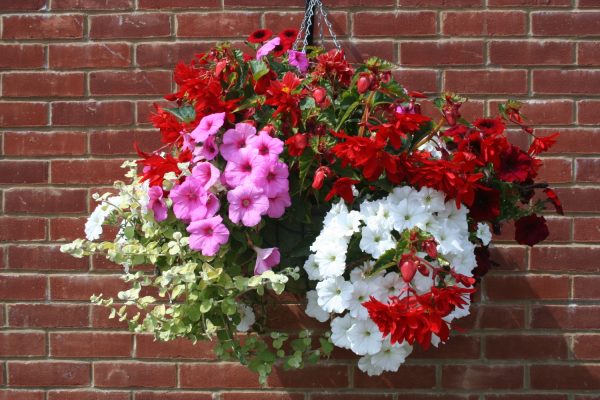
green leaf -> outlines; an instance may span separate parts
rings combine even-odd
[[[254,80],[257,81],[262,77],[268,73],[269,73],[269,67],[261,60],[251,60],[249,63],[251,68],[252,74]]]
[[[195,121],[196,115],[195,108],[190,105],[186,105],[181,107],[175,108],[165,108],[164,110],[172,114],[183,122],[188,123]]]

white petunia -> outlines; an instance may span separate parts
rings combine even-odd
[[[308,258],[304,264],[303,268],[307,273],[309,279],[312,280],[319,280],[323,279],[323,277],[320,272],[318,264],[315,262],[315,258],[314,254],[311,254]]]
[[[394,220],[391,209],[390,205],[382,202],[377,202],[377,209],[373,210],[375,212],[371,215],[363,217],[367,226],[379,226],[383,228],[381,229],[391,230],[394,224]]]
[[[405,283],[398,273],[394,272],[390,272],[384,276],[381,288],[382,298],[378,299],[381,301],[387,301],[390,296],[398,296],[403,288],[405,287]]]
[[[453,227],[460,231],[468,231],[468,227],[467,216],[469,209],[464,205],[462,205],[457,209],[455,201],[451,200],[451,201],[445,203],[444,209],[438,213],[438,218],[444,221],[448,226]]]
[[[332,312],[341,313],[347,309],[352,295],[353,285],[342,277],[340,276],[334,278],[328,278],[318,283],[316,289],[318,296],[317,301],[318,305],[328,312]]]
[[[410,186],[403,186],[401,187],[397,187],[393,189],[393,190],[387,198],[388,203],[393,206],[399,203],[404,200],[411,202],[418,199],[418,192]]]
[[[423,227],[430,218],[431,220],[431,213],[427,212],[424,206],[417,200],[412,201],[406,199],[393,206],[392,213],[394,221],[394,229],[399,232],[402,232],[407,229],[411,229],[415,227]]]
[[[328,231],[337,236],[337,235],[347,237],[351,236],[358,231],[362,220],[362,216],[356,211],[352,211],[348,213],[342,213],[332,219],[329,223],[327,227]]]
[[[426,187],[422,187],[419,192],[419,196],[423,204],[428,212],[436,212],[444,210],[445,207],[444,204],[445,197],[442,193],[434,189]]]
[[[381,350],[377,353],[371,356],[371,361],[373,365],[380,368],[384,371],[388,371],[393,372],[397,371],[400,365],[404,363],[406,358],[413,351],[413,347],[405,341],[392,345],[388,337],[388,340],[384,340],[382,344]]]
[[[353,284],[353,289],[352,296],[349,303],[349,312],[352,317],[357,318],[363,320],[369,318],[368,310],[361,304],[368,301],[369,301],[369,296],[372,295],[371,286],[367,283],[363,281],[360,281]]]
[[[241,332],[245,332],[249,330],[251,326],[255,323],[256,319],[252,308],[244,304],[240,304],[242,305],[238,305],[238,312],[240,315],[241,319],[240,323],[236,327],[236,329]]]
[[[316,319],[321,322],[326,322],[329,318],[329,313],[319,306],[317,301],[318,295],[315,290],[311,290],[306,293],[307,303],[307,307],[305,311],[307,315]]]
[[[489,228],[488,224],[483,223],[479,222],[477,226],[476,235],[482,242],[484,246],[486,246],[490,243],[492,236],[491,232]]]
[[[355,321],[347,314],[343,317],[338,317],[334,318],[331,322],[331,340],[333,344],[341,348],[350,349],[350,342],[347,335],[348,331],[351,327]]]
[[[90,216],[85,224],[85,230],[86,238],[91,241],[96,240],[99,238],[103,231],[102,225],[103,225],[106,218],[110,213],[106,204],[99,204],[95,209]]]
[[[366,373],[370,376],[375,376],[380,375],[383,373],[383,369],[380,367],[373,364],[372,360],[372,356],[368,355],[364,355],[366,356],[361,357],[358,362],[358,366],[360,370]]]
[[[353,269],[350,273],[350,281],[353,283],[360,281],[373,281],[378,278],[382,277],[385,271],[380,271],[373,275],[373,268],[376,262],[372,261],[367,261],[360,266]]]
[[[383,337],[376,324],[371,320],[357,320],[348,331],[348,338],[350,342],[350,347],[353,352],[359,355],[364,355],[368,354],[373,355],[380,351],[382,345]]]
[[[360,249],[373,256],[374,259],[377,259],[387,251],[394,248],[396,244],[390,232],[385,227],[375,225],[371,226],[365,226],[361,231],[362,236],[359,245]]]
[[[331,243],[329,247],[320,248],[318,252],[315,255],[314,260],[318,266],[320,275],[325,278],[332,277],[341,276],[345,270],[346,264],[346,254],[347,248],[346,246],[342,246],[336,243]]]

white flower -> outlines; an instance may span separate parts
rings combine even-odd
[[[365,224],[368,226],[379,226],[390,231],[393,227],[394,221],[392,214],[391,206],[386,202],[373,202],[372,205],[373,209],[369,209],[368,211],[371,215],[364,216]]]
[[[469,210],[465,205],[461,204],[460,209],[456,207],[456,202],[453,200],[445,203],[445,208],[438,213],[438,218],[444,221],[447,225],[455,228],[460,231],[468,231],[467,215]]]
[[[361,304],[368,301],[371,294],[372,296],[371,285],[363,281],[359,281],[353,284],[353,289],[352,296],[349,303],[349,312],[352,317],[364,320],[369,317],[368,310]]]
[[[85,224],[85,230],[86,238],[91,241],[96,240],[99,238],[103,231],[102,226],[106,218],[111,212],[107,210],[107,206],[104,204],[99,204],[95,209],[90,216]]]
[[[350,349],[350,342],[347,335],[348,331],[351,327],[355,321],[347,314],[343,317],[338,317],[334,318],[331,322],[331,340],[333,344],[341,348]]]
[[[314,254],[311,254],[306,261],[303,267],[304,269],[307,273],[309,279],[312,280],[319,280],[323,279],[323,277],[320,273],[318,264],[315,262],[315,258]]]
[[[360,281],[373,281],[383,276],[384,271],[380,271],[376,274],[373,274],[373,267],[375,263],[374,261],[367,261],[360,266],[353,269],[350,273],[350,281],[353,283]]]
[[[388,337],[388,340],[384,340],[382,344],[381,351],[371,356],[371,363],[375,366],[380,368],[384,371],[394,372],[398,370],[401,364],[405,362],[406,357],[413,351],[413,347],[405,341],[392,345]]]
[[[392,206],[397,204],[404,200],[411,202],[418,199],[418,192],[410,186],[403,186],[394,188],[390,195],[388,196],[387,200]]]
[[[324,246],[316,253],[314,259],[318,266],[320,275],[325,278],[332,277],[341,276],[345,270],[346,264],[346,258],[347,244],[343,246],[338,243],[332,242],[328,247]]]
[[[437,226],[435,230],[434,228],[431,232],[438,243],[437,249],[440,253],[445,254],[453,253],[457,254],[464,251],[462,238],[460,233],[458,229],[453,225],[444,224]]]
[[[380,351],[382,345],[383,337],[376,324],[371,320],[357,320],[348,331],[348,338],[350,342],[351,350],[358,355],[375,354]]]
[[[382,298],[380,298],[380,301],[387,301],[390,296],[398,296],[401,290],[405,287],[405,283],[398,273],[394,272],[390,272],[384,276],[382,283]]]
[[[329,318],[329,313],[324,310],[318,305],[317,300],[317,293],[314,289],[306,293],[307,301],[307,307],[305,311],[307,315],[316,319],[321,322],[326,322]]]
[[[241,319],[240,323],[236,327],[236,329],[241,332],[245,332],[249,330],[251,326],[255,323],[256,319],[252,308],[244,304],[239,304],[238,307],[238,312],[240,315]]]
[[[405,229],[410,229],[416,226],[423,227],[431,217],[431,213],[427,212],[425,208],[418,199],[411,201],[406,199],[401,201],[393,207],[394,229],[402,233]]]
[[[347,237],[351,237],[354,233],[358,232],[362,218],[362,216],[356,211],[352,211],[348,213],[341,213],[332,219],[328,224],[326,229],[330,232],[336,235]]]
[[[492,236],[491,232],[488,225],[480,222],[477,226],[476,235],[482,242],[484,246],[486,246],[490,243]]]
[[[328,278],[318,283],[316,289],[318,295],[317,304],[326,311],[340,313],[347,309],[352,295],[353,285],[342,277],[339,276],[335,278]]]
[[[384,227],[380,225],[374,225],[372,226],[364,226],[361,232],[362,236],[359,246],[361,250],[373,256],[376,260],[388,250],[394,248],[396,244],[390,232]]]
[[[359,359],[358,364],[359,369],[364,372],[371,376],[381,375],[383,373],[383,369],[380,367],[373,364],[372,360],[372,356],[368,355],[365,355]]]
[[[442,193],[434,189],[427,187],[422,187],[419,192],[419,196],[424,205],[428,212],[436,212],[444,210],[445,207],[444,204],[445,197]]]

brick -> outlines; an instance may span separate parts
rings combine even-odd
[[[90,381],[90,364],[82,362],[36,361],[21,362],[13,361],[8,361],[8,381],[11,386],[80,386],[89,385]]]
[[[489,46],[489,58],[491,63],[497,65],[565,65],[572,64],[574,59],[574,47],[572,43],[556,41],[492,41]]]
[[[573,339],[573,352],[575,359],[580,360],[600,360],[600,335],[594,334],[587,334],[585,335],[576,335]]]
[[[379,389],[384,388],[407,389],[432,389],[435,385],[435,367],[426,365],[402,365],[397,373],[393,373],[385,372],[378,376],[371,377],[356,368],[354,370],[354,388],[366,388]],[[403,379],[398,379],[399,374],[402,374]]]
[[[583,272],[596,272],[600,271],[600,264],[594,261],[600,257],[600,247],[593,247],[589,246],[585,247],[547,246],[537,246],[531,249],[531,257],[530,266],[531,270],[546,271],[559,271],[564,272],[568,271]]]
[[[124,160],[52,160],[51,165],[52,183],[63,184],[110,184],[117,179],[122,179],[125,171],[120,167]]]
[[[210,9],[212,8],[217,9],[221,9],[221,2],[218,0],[205,0],[200,3],[194,0],[139,0],[138,7],[140,9],[187,9]]]
[[[40,68],[44,66],[45,61],[44,57],[45,53],[44,46],[35,44],[34,45],[24,44],[0,44],[0,53],[4,56],[0,60],[0,69],[19,69]]]
[[[126,321],[121,321],[117,318],[109,319],[110,312],[111,312],[110,308],[102,306],[92,306],[91,311],[91,324],[92,328],[99,329],[121,329],[126,330],[128,325]],[[134,307],[128,310],[130,316],[135,315],[139,310]],[[122,307],[122,304],[118,304],[113,306],[117,308]]]
[[[96,387],[113,387],[117,388],[126,387],[172,387],[176,385],[176,364],[149,363],[131,362],[97,362],[94,366],[94,381]]]
[[[600,166],[600,158],[589,158],[584,159],[576,159],[576,175],[575,180],[579,183],[600,183],[600,176],[598,176],[598,169]]]
[[[600,130],[570,129],[560,128],[560,137],[556,144],[550,148],[549,153],[554,154],[558,153],[567,154],[589,154],[600,153],[600,141],[596,138],[600,137]],[[543,136],[556,132],[555,128],[554,130],[538,130],[536,134]]]
[[[229,392],[221,393],[221,400],[246,400],[250,398],[254,398],[264,400],[304,400],[304,394],[300,393],[291,393],[253,392],[245,392],[241,393]],[[324,400],[325,398],[317,394],[312,396],[312,400]],[[344,400],[356,400],[350,395],[344,394]],[[373,397],[372,400],[388,400],[384,398]],[[153,398],[147,400],[155,400]],[[194,399],[190,398],[190,400],[196,400]],[[180,400],[179,399],[172,399],[174,400]]]
[[[299,27],[304,16],[304,12],[266,12],[264,15],[264,26],[272,30],[274,35],[282,31],[291,27]],[[337,36],[348,36],[349,32],[348,21],[348,12],[333,12],[329,13],[329,19],[333,29]],[[325,38],[331,36],[326,28],[323,33]]]
[[[432,11],[425,11],[413,12],[397,11],[393,13],[371,12],[358,12],[353,14],[353,36],[373,37],[382,36],[427,36],[436,34],[436,14]]]
[[[88,269],[89,262],[87,258],[75,258],[67,254],[60,252],[59,246],[48,245],[22,246],[8,246],[8,266],[10,269],[23,270],[78,270],[83,271]]]
[[[73,73],[69,73],[26,72],[24,73],[16,73],[4,74],[2,92],[4,97],[74,97],[83,96],[84,92],[84,74],[79,72]]]
[[[12,327],[56,328],[87,327],[89,324],[89,306],[85,305],[68,305],[46,304],[15,304],[13,305],[8,305],[8,324]]]
[[[530,366],[531,382],[532,389],[545,389],[549,390],[554,389],[587,390],[596,390],[600,389],[600,365],[578,365],[574,366],[560,365],[534,365]]]
[[[494,365],[454,365],[452,366],[442,366],[442,385],[444,388],[477,389],[517,389],[523,387],[523,366]]]
[[[483,0],[399,0],[399,6],[412,7],[431,7],[435,8],[442,7],[479,7],[483,5]]]
[[[534,70],[533,75],[532,87],[535,94],[566,94],[570,95],[585,94],[597,94],[600,89],[600,71],[594,70],[589,71],[585,70]]]
[[[0,400],[45,400],[45,391],[16,390],[4,389],[0,393]]]
[[[5,191],[5,211],[9,213],[23,213],[36,214],[59,213],[78,213],[85,212],[87,208],[86,202],[87,194],[86,190],[76,189],[10,189]]]
[[[132,335],[127,333],[111,333],[89,332],[59,332],[59,333],[49,333],[50,353],[51,357],[86,358],[131,357],[133,346],[133,342]]]
[[[22,11],[26,10],[35,11],[43,10],[47,6],[48,0],[22,0],[17,2],[10,0],[0,0],[0,11]]]
[[[14,217],[0,216],[0,241],[23,241],[44,240],[46,236],[46,220],[42,218],[18,217]]]
[[[13,301],[18,300],[43,300],[46,298],[47,280],[45,276],[41,275],[0,275],[0,299]]]
[[[113,10],[132,9],[134,4],[133,0],[53,0],[52,5],[52,10]]]
[[[171,24],[169,15],[160,13],[145,13],[143,14],[100,15],[94,15],[89,17],[89,35],[91,39],[135,38],[143,38],[150,37],[154,38],[170,36],[171,30]]]
[[[597,112],[600,106],[600,100],[582,100],[577,103],[578,113],[577,121],[579,124],[596,125],[600,124],[600,113]]]
[[[126,43],[99,43],[95,44],[89,43],[84,44],[53,44],[49,45],[49,67],[56,69],[98,68],[118,68],[130,66],[132,61],[131,52],[131,46]]]
[[[600,55],[598,54],[600,50],[600,44],[596,42],[580,42],[577,46],[577,60],[579,66],[600,66]]]
[[[166,342],[155,340],[153,335],[138,335],[136,338],[136,358],[161,358],[172,359],[177,358],[201,360],[215,360],[214,347],[213,343],[206,341],[199,341],[194,344],[191,340],[185,339],[181,339],[171,340]]]
[[[493,7],[512,7],[517,6],[540,7],[571,7],[571,0],[488,0],[488,6]]]
[[[149,128],[151,125],[151,116],[156,113],[155,105],[158,105],[162,107],[171,107],[174,105],[171,103],[163,100],[163,101],[138,100],[135,102],[137,114],[137,119],[136,121],[138,125],[147,125]],[[152,125],[153,132],[158,133],[156,129]]]
[[[485,340],[486,346],[486,359],[503,359],[528,360],[551,359],[555,360],[566,359],[568,355],[568,347],[567,340],[564,336],[538,335],[496,335],[492,336],[486,336]]]
[[[349,62],[363,62],[373,56],[385,59],[391,62],[397,62],[395,52],[396,45],[393,41],[381,39],[374,42],[363,42],[356,40],[349,41],[345,40],[341,40],[341,45],[345,52],[347,58]]]
[[[52,124],[58,126],[108,126],[129,125],[133,123],[133,110],[132,103],[125,101],[85,101],[83,102],[56,102],[52,104]]]
[[[230,363],[203,363],[185,364],[180,364],[179,371],[179,380],[181,388],[196,388],[200,389],[209,388],[259,388],[257,375],[241,365]]]
[[[600,212],[600,203],[594,200],[600,196],[600,189],[596,188],[559,188],[555,190],[562,201],[564,209],[568,212]]]
[[[2,17],[3,26],[2,39],[41,39],[45,40],[60,39],[74,39],[83,37],[83,24],[84,20],[82,15],[12,15]]]
[[[525,94],[527,91],[527,75],[526,71],[518,70],[474,70],[468,71],[460,70],[450,70],[444,72],[444,89],[464,94]]]
[[[403,66],[426,66],[449,65],[479,65],[483,64],[484,58],[483,54],[484,50],[484,43],[481,41],[445,41],[425,42],[421,41],[419,42],[402,42],[399,49],[400,55],[400,64]]]
[[[195,55],[203,52],[209,50],[213,43],[185,43],[142,43],[136,46],[136,57],[137,65],[141,67],[156,67],[163,68],[175,66],[178,62],[188,62],[194,59]]]
[[[163,145],[160,140],[160,135],[158,131],[154,130],[115,131],[110,131],[104,130],[102,131],[95,131],[90,133],[90,153],[96,155],[127,155],[136,153],[133,144],[137,143],[142,150],[150,151],[158,148]]]
[[[48,125],[48,104],[44,103],[22,102],[0,102],[0,127],[13,127],[44,126]]]
[[[558,12],[539,11],[531,13],[532,33],[537,36],[600,36],[600,13],[596,12],[578,12],[572,11]]]
[[[442,31],[444,35],[453,36],[511,36],[524,35],[526,32],[526,13],[518,11],[494,12],[490,11],[462,12],[443,12],[441,19],[442,21]]]
[[[189,13],[177,15],[177,37],[245,37],[259,26],[260,13],[236,13],[229,12],[225,13]]]
[[[540,181],[552,184],[561,183],[570,183],[573,181],[572,160],[563,158],[542,158],[543,163],[539,170],[537,179]]]
[[[573,278],[573,298],[576,299],[592,300],[596,300],[600,299],[600,291],[598,289],[600,282],[600,276],[577,276]]]
[[[584,217],[579,217],[574,220],[574,240],[582,242],[600,242],[600,218],[596,217],[582,218]]]
[[[438,85],[438,74],[436,71],[426,70],[404,70],[394,71],[393,75],[400,84],[408,90],[413,90],[431,93],[438,92],[440,89]]]
[[[484,281],[487,297],[492,301],[502,301],[542,299],[546,300],[555,299],[569,299],[570,282],[569,278],[565,276],[541,276],[537,275],[533,276],[529,275],[510,276],[500,275],[486,276]]]
[[[565,306],[561,305],[532,306],[531,326],[535,329],[576,329],[580,330],[585,329],[600,329],[600,308],[596,306],[587,306],[573,304]]]
[[[522,329],[525,325],[525,310],[523,306],[491,305],[486,305],[478,308],[477,311],[472,313],[478,316],[475,328],[495,329]]]
[[[568,395],[554,395],[544,394],[540,395],[534,394],[508,394],[504,395],[486,395],[485,398],[487,400],[568,400]]]
[[[58,390],[56,391],[49,391],[47,400],[130,400],[130,393],[123,391],[102,391],[102,392],[95,390],[70,390],[68,391]]]
[[[303,369],[292,371],[286,371],[281,368],[276,367],[267,380],[269,387],[278,388],[333,388],[348,387],[348,370],[345,366],[329,365],[319,365],[317,366],[307,366]]]
[[[420,346],[415,346],[410,358],[437,359],[476,359],[480,357],[480,338],[474,336],[458,335],[453,335],[447,343],[441,343],[438,348],[432,348],[424,351]],[[457,322],[460,326],[460,322]]]
[[[526,260],[526,249],[522,246],[510,246],[512,247],[504,246],[495,246],[490,248],[490,259],[499,265],[494,266],[493,270],[512,271],[518,271],[525,270],[527,265]]]
[[[78,238],[85,236],[84,228],[87,217],[77,218],[70,218],[66,217],[64,218],[53,218],[49,220],[49,228],[50,240],[55,241],[72,241]]]
[[[292,7],[297,8],[304,7],[305,3],[300,0],[293,0],[283,3],[272,0],[224,0],[224,6],[226,10],[232,7],[257,8],[256,7],[264,8],[266,7],[270,8],[287,7],[285,8]],[[367,2],[369,0],[359,0]]]
[[[72,155],[83,155],[86,151],[86,142],[87,135],[82,132],[4,132],[4,154],[15,156],[49,156]]]
[[[101,275],[69,275],[65,276],[50,276],[50,298],[53,300],[80,300],[85,301],[89,300],[90,296],[102,294],[106,297],[116,297],[119,291],[127,290],[128,286],[121,278],[121,276]]]
[[[0,184],[12,183],[23,184],[44,183],[48,182],[48,163],[43,161],[0,161]]]
[[[90,92],[93,95],[161,95],[171,91],[172,72],[168,71],[144,71],[142,72],[93,72],[89,74]]]
[[[596,8],[600,7],[600,4],[598,3],[594,0],[579,0],[578,3],[578,7],[581,8]]]
[[[542,100],[528,99],[522,103],[521,114],[527,118],[527,125],[565,125],[572,124],[574,119],[574,102],[570,100],[556,100],[546,99]],[[498,110],[498,105],[503,103],[503,101],[490,101],[490,110],[494,111]]]
[[[0,356],[5,357],[29,357],[42,356],[46,355],[46,340],[44,332],[32,331],[25,332],[13,331],[0,332]]]

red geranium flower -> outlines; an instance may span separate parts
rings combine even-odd
[[[325,201],[329,201],[335,196],[339,196],[343,198],[346,203],[352,203],[354,199],[352,188],[352,186],[361,182],[347,177],[343,177],[338,179],[337,179],[332,188],[325,198]]]
[[[542,216],[537,216],[535,213],[521,218],[515,222],[515,240],[520,244],[532,246],[544,240],[548,237],[549,233],[545,218]]]
[[[247,41],[253,43],[261,43],[268,40],[272,37],[272,31],[268,29],[260,29],[255,31],[248,37]]]

